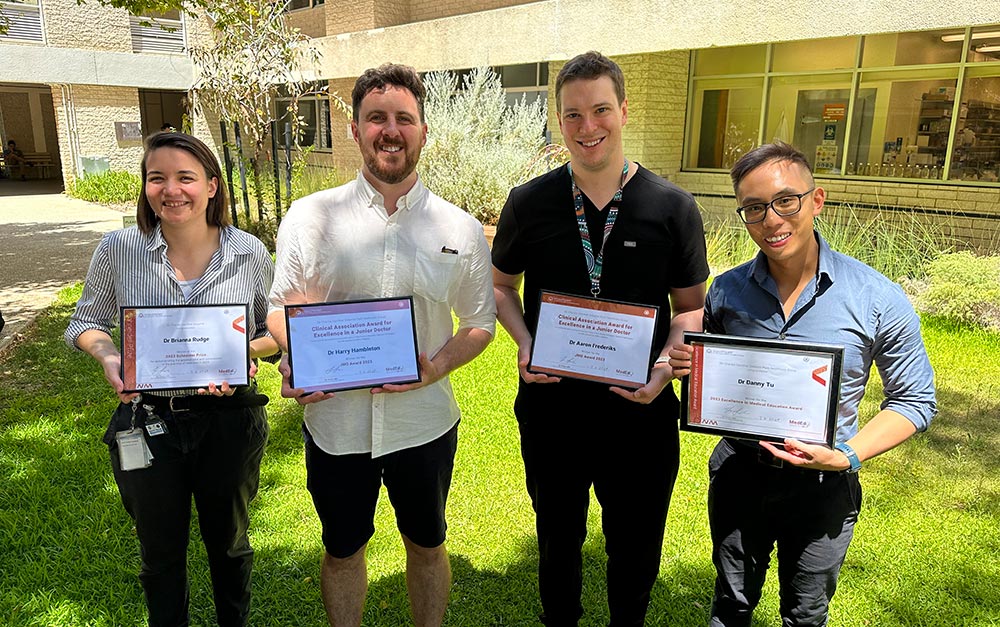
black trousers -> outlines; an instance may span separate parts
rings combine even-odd
[[[125,508],[134,521],[141,548],[140,580],[143,587],[151,627],[188,626],[188,582],[186,561],[190,527],[192,497],[197,508],[199,527],[207,551],[218,624],[223,627],[247,625],[253,552],[247,536],[248,506],[258,489],[260,463],[269,431],[264,407],[233,407],[173,414],[166,407],[155,411],[166,422],[168,433],[145,437],[154,458],[149,468],[122,472],[113,433],[129,428],[132,418],[132,406],[123,404],[116,409],[104,441],[109,444],[112,469]],[[142,425],[144,412],[140,407],[136,423]]]
[[[591,485],[602,508],[602,529],[606,540],[608,602],[612,627],[643,626],[652,588],[659,570],[665,523],[679,464],[679,439],[675,414],[664,410],[664,404],[649,406],[635,404],[601,389],[594,393],[591,385],[583,386],[591,394],[569,394],[558,407],[526,406],[522,399],[516,404],[527,487],[535,511],[539,553],[539,585],[546,626],[576,626],[582,615],[582,549],[587,533],[587,516]]]
[[[753,612],[760,599],[773,548],[777,545],[781,624],[786,627],[822,627],[827,624],[829,603],[835,593],[839,574],[851,541],[861,505],[862,492],[858,474],[769,466],[770,455],[755,445],[733,444],[724,439],[717,446],[710,459],[709,518],[713,542],[713,559],[717,573],[710,623],[711,627],[745,627],[751,624]]]

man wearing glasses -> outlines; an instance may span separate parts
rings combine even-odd
[[[899,445],[917,431],[925,430],[936,411],[933,374],[920,334],[920,320],[898,285],[861,262],[832,250],[813,226],[825,203],[825,190],[815,184],[806,156],[790,145],[774,142],[745,154],[730,170],[741,218],[760,251],[756,258],[716,278],[709,291],[705,308],[705,332],[780,340],[841,345],[845,347],[835,448],[787,439],[779,445],[726,438],[719,442],[709,461],[710,482],[708,508],[717,574],[710,626],[749,625],[764,582],[772,548],[778,543],[780,608],[784,625],[826,625],[829,607],[859,512],[862,492],[857,473],[862,462]],[[885,385],[880,410],[859,429],[858,410],[873,362]],[[689,365],[686,345],[670,352],[675,373]]]

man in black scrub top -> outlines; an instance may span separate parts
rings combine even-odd
[[[700,331],[708,269],[702,219],[691,195],[625,157],[621,134],[628,116],[623,74],[616,63],[594,51],[572,58],[558,74],[555,89],[560,128],[571,157],[570,163],[512,190],[500,217],[492,253],[498,319],[518,345],[519,388],[514,407],[520,432],[527,487],[535,513],[540,558],[539,583],[544,625],[575,626],[583,615],[581,550],[585,539],[591,485],[602,508],[602,526],[606,541],[608,601],[612,626],[642,625],[659,567],[665,522],[679,461],[678,428],[679,404],[670,382],[687,371],[674,372],[667,353],[672,346],[683,344],[683,331]],[[654,337],[648,384],[634,391],[605,384],[529,373],[527,368],[536,327],[541,289],[660,307],[660,316]],[[524,307],[518,291],[524,279]]]

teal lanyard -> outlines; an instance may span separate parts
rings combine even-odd
[[[628,161],[625,159],[620,185],[609,204],[609,210],[606,220],[600,253],[595,257],[585,214],[583,196],[573,177],[572,166],[568,163],[568,168],[571,179],[575,210],[581,237],[582,244],[591,284],[591,293],[596,299],[600,292],[600,283],[603,267],[603,256],[606,244],[616,221],[622,196],[622,189],[626,181],[628,170]]]

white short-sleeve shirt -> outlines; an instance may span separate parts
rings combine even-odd
[[[495,333],[496,310],[493,293],[490,255],[481,224],[466,212],[429,192],[419,180],[397,204],[397,211],[389,216],[382,197],[360,173],[356,181],[317,193],[294,202],[278,231],[275,279],[270,294],[270,310],[280,310],[284,305],[378,298],[413,296],[418,348],[432,358],[454,334],[453,311],[461,328],[476,328]],[[305,406],[305,424],[319,448],[330,454],[371,453],[375,457],[430,442],[448,431],[461,417],[447,376],[431,385],[405,393],[372,395],[368,389],[339,392],[333,399]]]

